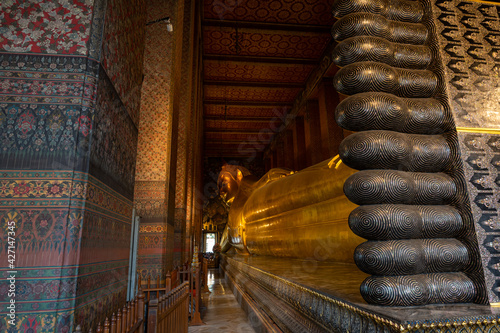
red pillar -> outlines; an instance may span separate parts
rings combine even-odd
[[[307,165],[306,150],[305,136],[304,123],[304,118],[301,116],[295,118],[295,125],[293,130],[294,150],[294,155],[295,169],[300,170],[304,169]]]
[[[284,135],[283,139],[284,145],[284,166],[287,168],[291,169],[295,169],[294,162],[294,150],[293,133],[291,130],[287,130]]]
[[[322,141],[320,120],[319,113],[319,104],[317,100],[308,100],[306,107],[306,114],[305,135],[306,139],[307,165],[309,166],[320,162],[324,159],[322,155]]]
[[[335,120],[335,109],[339,102],[339,97],[333,85],[332,79],[321,82],[318,91],[319,116],[322,142],[321,143],[321,152],[322,160],[330,158],[338,154],[338,150],[340,143],[344,138],[343,131],[337,124]]]

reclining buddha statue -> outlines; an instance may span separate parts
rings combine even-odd
[[[346,262],[354,262],[361,271],[371,275],[360,286],[361,295],[368,303],[393,306],[413,306],[429,304],[472,303],[486,304],[495,298],[486,288],[481,253],[475,229],[475,223],[467,196],[468,183],[464,177],[462,156],[454,121],[462,111],[454,113],[446,87],[449,83],[444,78],[444,64],[439,49],[431,1],[391,1],[335,0],[332,13],[337,19],[331,30],[336,44],[331,60],[339,67],[332,82],[342,100],[335,108],[335,120],[341,128],[355,133],[344,138],[339,147],[339,156],[295,173],[282,169],[271,169],[262,179],[257,180],[240,167],[224,166],[219,178],[220,193],[231,205],[227,229],[227,241],[242,253]],[[497,292],[498,280],[493,288]]]
[[[356,206],[347,199],[342,191],[345,179],[356,171],[346,166],[337,156],[331,159],[297,172],[279,168],[272,169],[259,180],[242,167],[233,165],[224,165],[218,179],[219,193],[230,206],[227,228],[221,243],[223,250],[232,245],[238,253],[345,262],[353,263],[353,250],[364,240],[350,231],[347,222],[348,215]]]

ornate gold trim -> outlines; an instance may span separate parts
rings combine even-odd
[[[494,134],[500,134],[500,129],[494,128],[478,128],[462,127],[458,127],[456,128],[457,132],[475,133]]]
[[[498,328],[500,323],[499,318],[489,318],[481,320],[479,318],[466,321],[438,321],[427,323],[409,324],[399,323],[390,319],[382,317],[378,315],[343,301],[332,298],[326,295],[321,294],[283,278],[227,256],[223,254],[222,259],[228,267],[221,266],[226,272],[231,273],[231,269],[235,269],[244,275],[250,278],[265,289],[270,290],[262,280],[266,278],[274,280],[280,285],[289,287],[317,298],[329,303],[336,307],[344,309],[353,314],[373,320],[378,325],[400,333],[425,333],[448,332],[475,333],[479,327],[485,332],[489,332],[494,327]],[[279,294],[282,293],[286,294],[291,291],[277,289],[276,297],[283,299]],[[289,300],[285,301],[297,309],[297,304],[291,304]],[[489,305],[493,307],[496,305],[500,307],[500,303],[493,303]]]
[[[470,0],[468,1],[475,2],[484,3],[498,6],[500,4],[497,2],[490,1],[478,0]]]

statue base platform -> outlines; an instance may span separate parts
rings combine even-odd
[[[353,264],[332,263],[295,259],[256,256],[222,255],[220,268],[225,272],[227,280],[241,305],[247,311],[250,320],[257,332],[399,332],[458,332],[465,333],[474,332],[489,333],[500,332],[500,308],[491,306],[472,304],[432,305],[409,307],[386,307],[367,304],[360,295],[359,286],[368,275],[364,274]]]

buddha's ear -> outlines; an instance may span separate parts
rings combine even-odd
[[[237,170],[237,178],[240,183],[243,178],[243,175],[241,171],[238,169]]]

